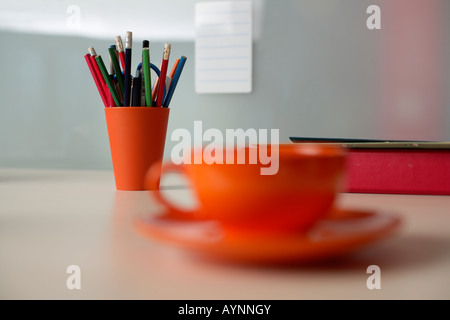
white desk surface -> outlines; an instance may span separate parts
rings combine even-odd
[[[9,299],[226,299],[276,299],[450,299],[450,196],[427,196],[364,194],[340,194],[338,201],[343,208],[382,209],[394,212],[402,217],[403,225],[395,235],[356,253],[342,261],[320,266],[302,266],[287,268],[265,268],[220,264],[195,259],[176,249],[144,238],[135,232],[130,223],[136,214],[155,214],[162,209],[145,191],[134,192],[116,191],[112,171],[89,171],[10,169],[2,168],[0,172],[0,299]],[[69,290],[66,285],[67,278],[66,267],[75,264],[81,268],[81,290]],[[366,285],[368,266],[374,264],[381,268],[381,289],[369,290]],[[171,196],[186,198],[188,190],[168,181],[164,185]]]

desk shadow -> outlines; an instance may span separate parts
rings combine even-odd
[[[356,268],[360,269],[361,265],[368,266],[374,264],[379,266],[386,270],[389,269],[399,269],[423,266],[443,259],[447,259],[450,252],[450,240],[431,236],[409,235],[399,237],[385,240],[379,243],[375,243],[368,247],[349,256],[348,259],[337,260],[330,264],[331,267],[350,269]],[[323,268],[329,267],[324,264]]]
[[[450,239],[433,235],[398,234],[366,245],[344,255],[330,259],[311,262],[293,262],[278,264],[255,264],[235,263],[204,256],[179,248],[172,249],[186,253],[185,258],[189,259],[200,260],[208,265],[225,267],[251,269],[282,271],[288,274],[304,271],[313,272],[344,272],[365,270],[369,265],[376,265],[385,270],[394,270],[425,266],[446,259],[450,256]],[[113,223],[114,227],[113,242],[121,260],[127,260],[132,261],[141,256],[143,247],[147,249],[160,246],[156,241],[149,241],[137,233],[134,227],[134,219],[142,215],[152,215],[160,213],[164,208],[154,200],[147,191],[137,192],[123,192],[117,191],[113,207]],[[165,185],[164,190],[184,190],[186,186],[178,185]],[[172,247],[167,244],[161,243],[161,250]]]
[[[194,257],[200,259],[207,263],[221,264],[224,266],[236,267],[248,269],[271,270],[278,272],[281,270],[288,273],[291,272],[295,273],[300,271],[317,272],[321,272],[340,271],[344,272],[365,270],[369,265],[376,265],[385,270],[391,270],[418,267],[433,263],[442,259],[447,259],[450,254],[450,240],[433,237],[428,237],[415,235],[386,239],[366,246],[347,254],[337,257],[309,262],[291,262],[271,264],[272,263],[260,264],[245,264],[216,260],[205,257]]]

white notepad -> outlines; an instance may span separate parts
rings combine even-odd
[[[195,9],[195,20],[196,34],[195,47],[196,93],[249,93],[252,89],[252,1],[225,1],[223,2],[209,2],[197,3]]]

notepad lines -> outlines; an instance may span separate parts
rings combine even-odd
[[[200,93],[241,92],[251,92],[252,33],[251,2],[247,1],[238,2],[232,1],[226,2],[219,2],[197,3],[196,8],[196,41],[195,45],[196,55],[196,91]]]

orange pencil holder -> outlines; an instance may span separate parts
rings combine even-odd
[[[163,158],[167,128],[170,108],[142,107],[110,107],[105,109],[105,113],[112,160],[116,187],[117,190],[127,190],[132,191],[145,190],[149,190],[149,187],[145,185],[145,177],[148,169],[156,163],[161,163]],[[160,186],[152,186],[152,188],[157,188]]]

